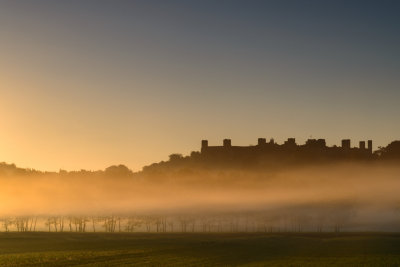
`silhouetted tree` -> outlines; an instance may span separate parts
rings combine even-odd
[[[131,170],[124,165],[117,165],[119,166],[114,165],[105,169],[105,174],[106,176],[115,177],[125,177],[130,176],[134,173]]]
[[[378,151],[376,153],[384,159],[399,159],[400,157],[400,141],[392,141],[388,146],[384,147],[379,147]]]
[[[183,155],[182,154],[178,154],[177,153],[169,155],[169,161],[172,162],[173,162],[183,159]]]

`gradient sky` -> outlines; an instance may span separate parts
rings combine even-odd
[[[47,170],[103,169],[109,165],[122,163],[137,171],[144,165],[167,159],[170,153],[188,154],[193,150],[200,150],[200,139],[208,139],[211,145],[221,144],[223,138],[231,137],[233,145],[255,144],[258,137],[274,138],[279,142],[293,136],[302,144],[308,137],[326,138],[329,145],[338,144],[342,138],[351,138],[356,145],[359,140],[374,139],[374,149],[400,137],[400,1],[203,1],[104,1],[94,0],[42,1],[2,0],[0,4],[0,161],[13,162],[19,166]]]

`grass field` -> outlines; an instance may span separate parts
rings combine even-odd
[[[368,233],[349,233],[335,234],[331,233],[317,234],[310,233],[298,234],[252,234],[246,233],[224,234],[124,234],[96,233],[51,233],[40,232],[36,233],[0,233],[0,266],[144,266],[238,266],[347,266],[400,266],[400,234]]]

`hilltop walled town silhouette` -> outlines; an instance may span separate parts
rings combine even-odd
[[[258,142],[257,145],[249,146],[232,146],[232,143],[230,139],[223,139],[223,146],[209,146],[208,140],[202,140],[201,145],[201,154],[207,156],[238,156],[247,154],[260,155],[271,155],[288,154],[302,156],[308,155],[309,156],[319,156],[317,157],[325,156],[333,158],[345,157],[346,158],[372,158],[374,154],[372,148],[372,140],[367,140],[367,147],[365,141],[359,141],[359,147],[351,147],[351,139],[343,139],[340,147],[337,146],[327,147],[325,139],[308,139],[304,145],[297,145],[295,138],[289,138],[282,144],[278,144],[272,138],[268,143],[265,138],[258,138]]]
[[[326,164],[343,163],[352,163],[393,162],[397,165],[400,160],[400,141],[393,141],[385,147],[379,147],[375,150],[373,150],[373,140],[359,141],[358,146],[352,146],[350,139],[343,139],[340,146],[327,146],[325,139],[309,139],[302,145],[297,144],[295,138],[289,138],[280,145],[273,138],[267,142],[267,138],[258,138],[257,145],[241,146],[232,145],[231,139],[224,139],[221,146],[210,146],[208,140],[201,140],[201,151],[192,151],[190,155],[186,156],[177,153],[169,155],[169,160],[156,163],[143,167],[144,172],[153,172],[179,170],[185,171],[185,170],[202,168],[209,169],[229,168],[246,170],[275,169],[280,169],[295,166]]]
[[[326,146],[326,139],[309,139],[302,145],[297,144],[295,138],[289,138],[282,144],[278,144],[271,138],[268,143],[266,138],[258,138],[257,144],[248,146],[234,146],[230,139],[224,139],[221,146],[210,146],[207,140],[201,140],[201,150],[199,154],[192,153],[192,157],[196,158],[201,161],[210,164],[237,164],[238,166],[249,165],[264,165],[270,163],[276,164],[293,163],[311,163],[328,161],[347,160],[371,160],[377,157],[377,153],[373,153],[373,144],[372,140],[364,141],[360,141],[358,147],[351,147],[351,139],[343,139],[340,146]]]
[[[400,161],[400,140],[394,141],[384,147],[373,150],[373,140],[359,141],[358,147],[351,146],[351,139],[343,139],[340,146],[327,146],[325,139],[309,139],[302,145],[297,144],[295,138],[289,138],[280,145],[274,139],[258,138],[257,145],[241,146],[232,145],[231,139],[224,139],[221,146],[210,146],[208,140],[201,140],[201,151],[193,151],[187,156],[177,153],[170,154],[168,161],[162,161],[145,166],[141,171],[134,172],[124,165],[113,165],[107,168],[103,171],[88,171],[83,169],[79,171],[70,171],[60,170],[58,174],[63,175],[76,175],[103,174],[111,177],[136,175],[142,173],[163,173],[175,170],[185,170],[203,168],[210,168],[214,169],[223,168],[246,169],[266,169],[285,168],[292,166],[338,163],[367,162],[392,162],[396,164]],[[35,174],[55,174],[55,172],[44,172],[33,169],[18,168],[15,164],[8,164],[4,162],[0,162],[0,175],[7,175],[16,174],[20,175]]]
[[[400,159],[400,141],[394,141],[385,147],[380,147],[373,152],[373,140],[359,141],[357,148],[351,145],[351,139],[343,139],[340,146],[327,146],[325,139],[309,139],[302,145],[297,144],[295,138],[288,138],[283,144],[279,144],[272,139],[267,142],[267,138],[258,138],[257,145],[241,146],[232,145],[231,139],[224,139],[221,146],[210,146],[208,140],[202,140],[200,152],[193,151],[190,156],[184,157],[180,154],[174,154],[170,155],[170,162],[176,162],[182,160],[187,160],[204,164],[218,166],[228,165],[241,167],[246,166],[284,164],[333,162],[342,161],[346,162],[357,161],[368,161],[385,159]]]

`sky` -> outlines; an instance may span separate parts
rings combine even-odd
[[[350,138],[355,146],[361,140],[374,139],[374,149],[400,138],[400,74],[400,1],[255,1],[206,1],[164,1],[84,0],[56,1],[2,0],[0,6],[0,160],[25,167],[51,171],[88,169],[93,170],[103,169],[113,164],[124,164],[136,171],[146,165],[168,159],[168,155],[174,153],[188,154],[199,150],[201,139],[208,139],[210,145],[220,145],[223,138],[231,138],[233,146],[255,144],[258,137],[273,138],[279,143],[292,136],[301,144],[308,138],[326,138],[328,145],[339,145],[341,139]]]

